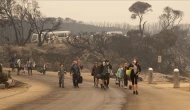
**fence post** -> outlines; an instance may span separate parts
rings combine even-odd
[[[180,80],[179,69],[175,68],[173,74],[173,85],[174,83],[173,87],[175,88],[179,88],[180,86]]]
[[[154,69],[150,68],[148,70],[148,84],[152,84],[153,82],[153,70]]]

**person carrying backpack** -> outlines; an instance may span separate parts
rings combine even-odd
[[[132,83],[133,94],[138,94],[138,77],[141,71],[141,68],[136,57],[135,59],[134,57],[133,62],[133,69],[131,71],[131,76],[130,74]]]
[[[66,69],[65,71],[64,64],[62,62],[60,65],[60,68],[58,72],[59,82],[59,87],[65,88],[64,87],[64,74],[66,74]]]

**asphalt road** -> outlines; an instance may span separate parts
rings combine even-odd
[[[127,102],[124,107],[123,110],[190,110],[190,92],[186,92],[178,90],[174,90],[173,88],[165,87],[160,87],[155,85],[141,84],[140,86],[139,95],[134,95],[133,96],[132,91],[127,90],[126,92],[127,96]]]
[[[107,90],[102,90],[98,88],[93,87],[93,83],[89,82],[84,82],[84,83],[80,85],[79,84],[80,88],[73,88],[71,78],[65,79],[65,88],[59,88],[58,85],[58,78],[56,77],[44,76],[38,75],[34,75],[31,77],[25,77],[32,79],[39,80],[43,82],[52,88],[53,88],[53,91],[47,95],[37,99],[37,100],[27,103],[20,104],[13,108],[8,109],[11,110],[59,110],[120,110],[125,102],[126,102],[125,98],[125,93],[124,93],[120,90],[116,88],[111,88]]]
[[[71,78],[66,78],[65,81],[65,88],[59,88],[58,85],[58,79],[57,77],[37,75],[31,76],[33,77],[22,76],[20,77],[25,77],[30,79],[31,80],[37,80],[42,82],[53,89],[48,95],[43,96],[39,98],[34,101],[20,104],[17,105],[13,108],[7,109],[10,110],[190,110],[190,93],[181,91],[179,90],[175,90],[172,88],[165,87],[161,87],[154,85],[150,85],[142,83],[140,83],[139,91],[139,95],[133,95],[131,90],[126,90],[122,88],[119,88],[112,83],[110,89],[106,90],[102,90],[98,88],[93,87],[93,83],[90,81],[85,81],[80,86],[79,84],[80,88],[73,88]]]

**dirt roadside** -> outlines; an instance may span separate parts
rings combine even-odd
[[[4,110],[15,106],[16,105],[32,101],[36,99],[45,95],[46,95],[51,92],[51,88],[47,85],[41,82],[34,79],[30,80],[32,79],[26,78],[28,77],[32,77],[30,76],[19,76],[13,75],[13,77],[15,80],[22,81],[24,83],[30,84],[30,87],[23,87],[25,86],[18,88],[13,88],[5,90],[1,90],[0,93],[0,110]]]

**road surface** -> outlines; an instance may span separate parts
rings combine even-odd
[[[93,87],[93,83],[89,81],[84,81],[84,83],[80,85],[80,88],[73,88],[72,85],[71,78],[66,78],[65,82],[65,88],[58,88],[58,78],[54,75],[48,76],[36,75],[31,76],[17,76],[20,77],[24,77],[31,80],[37,81],[37,80],[42,82],[47,86],[53,90],[49,93],[33,101],[15,105],[15,107],[6,110],[63,110],[190,110],[190,93],[177,90],[172,89],[174,88],[163,87],[155,85],[151,85],[140,83],[139,95],[133,95],[131,90],[126,90],[122,88],[119,88],[113,84],[114,82],[112,81],[112,84],[109,90],[102,90],[98,88]],[[43,93],[43,90],[35,91],[36,92]]]
[[[186,92],[178,90],[176,90],[171,87],[162,87],[155,85],[141,84],[140,87],[139,95],[134,95],[133,96],[132,91],[126,91],[127,97],[127,102],[124,107],[123,110],[190,110],[190,92]]]
[[[111,88],[108,90],[102,90],[99,88],[95,88],[91,82],[84,82],[84,83],[80,85],[79,84],[80,88],[73,88],[71,79],[69,78],[65,80],[65,88],[59,88],[58,85],[58,78],[56,77],[49,76],[35,75],[31,76],[33,77],[24,76],[27,78],[38,80],[42,81],[43,82],[52,88],[53,88],[53,91],[46,96],[41,97],[34,101],[27,103],[20,104],[16,105],[16,107],[8,109],[9,110],[59,110],[120,110],[125,102],[126,102],[125,97],[125,93],[124,93],[120,90],[116,88]]]

